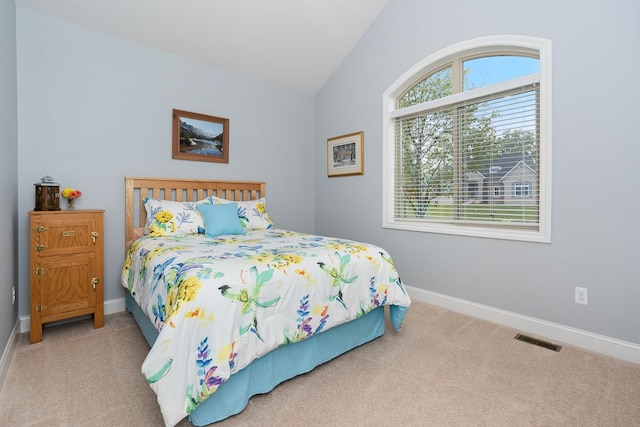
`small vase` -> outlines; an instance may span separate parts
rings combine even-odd
[[[68,206],[68,210],[73,210],[75,209],[74,204],[74,199],[67,199]]]

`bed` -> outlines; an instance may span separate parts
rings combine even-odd
[[[410,300],[388,253],[379,247],[364,243],[279,229],[271,220],[266,209],[266,185],[262,182],[216,181],[185,179],[125,177],[125,259],[120,283],[127,290],[125,302],[151,348],[141,368],[157,398],[166,425],[173,426],[186,417],[196,426],[207,425],[241,412],[253,395],[269,392],[280,383],[303,373],[383,334],[385,330],[385,305],[393,327],[399,332]]]

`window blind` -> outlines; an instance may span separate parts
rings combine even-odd
[[[489,90],[476,91],[476,96],[452,96],[438,100],[438,105],[427,103],[404,110],[410,114],[396,116],[394,120],[395,140],[399,142],[395,147],[395,201],[394,212],[397,219],[459,223],[488,224],[503,227],[537,227],[539,220],[539,119],[538,115],[539,89],[537,82],[493,93]]]

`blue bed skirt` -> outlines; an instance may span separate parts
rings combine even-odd
[[[189,415],[189,421],[196,426],[202,426],[222,420],[240,412],[246,407],[251,396],[269,392],[277,385],[291,378],[310,371],[319,365],[384,334],[385,327],[384,308],[382,306],[360,318],[332,328],[301,342],[282,346],[254,361],[248,366],[233,375],[212,395]],[[133,316],[150,346],[155,342],[158,332],[144,313],[128,293],[125,299],[126,308]]]

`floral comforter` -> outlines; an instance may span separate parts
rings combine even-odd
[[[399,329],[410,300],[389,255],[381,248],[363,243],[275,229],[250,232],[244,235],[207,238],[201,235],[140,238],[132,244],[122,270],[122,282],[159,331],[159,335],[142,366],[142,371],[157,397],[166,424],[173,426],[192,411],[234,373],[280,345],[300,341],[332,327],[361,316],[381,305],[390,305],[394,326]]]

